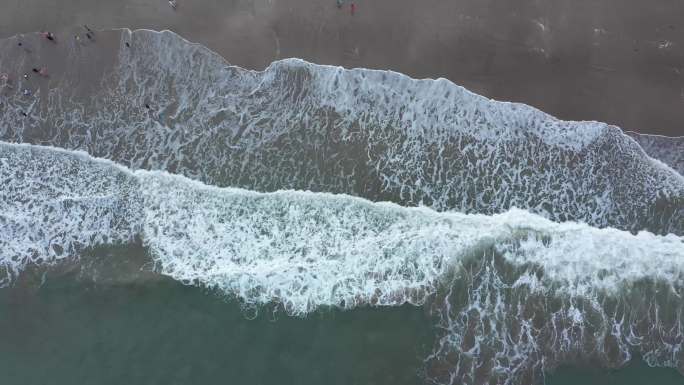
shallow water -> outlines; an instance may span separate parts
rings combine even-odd
[[[435,341],[434,317],[423,307],[407,305],[396,307],[361,307],[351,310],[323,308],[304,317],[292,317],[275,308],[262,308],[258,311],[222,294],[183,284],[150,271],[150,262],[144,247],[99,248],[89,253],[77,264],[66,263],[49,270],[34,266],[28,269],[14,286],[0,289],[0,326],[0,370],[5,385],[58,384],[200,384],[224,382],[246,384],[426,384],[424,359],[433,348]],[[682,377],[675,369],[650,367],[636,359],[620,370],[602,370],[589,366],[562,367],[546,376],[546,385],[592,384],[639,385],[650,383],[662,385],[681,384]]]
[[[625,367],[618,370],[599,370],[586,368],[570,367],[565,367],[558,370],[549,376],[547,385],[574,385],[578,384],[591,385],[641,385],[646,384],[669,385],[682,384],[682,376],[673,369],[667,368],[652,368],[639,359],[635,359]]]
[[[0,326],[0,370],[3,384],[208,384],[215,383],[260,384],[412,384],[420,382],[423,358],[431,347],[432,337],[424,309],[411,306],[391,308],[360,308],[353,311],[321,310],[302,319],[263,310],[256,316],[232,300],[164,278],[146,282],[118,282],[94,283],[92,277],[84,278],[81,270],[73,270],[54,278],[47,277],[42,287],[4,288],[0,292]]]
[[[77,268],[56,274],[35,273],[17,287],[0,289],[0,327],[0,371],[5,385],[61,384],[198,384],[221,383],[250,384],[364,384],[424,384],[423,359],[431,350],[434,339],[431,318],[422,307],[406,306],[385,308],[363,307],[348,311],[323,309],[304,318],[290,317],[278,312],[262,311],[256,315],[233,300],[162,277],[134,282],[99,280],[93,270],[119,269],[119,277],[130,276],[130,267],[107,263],[94,269]],[[639,385],[649,383],[661,385],[681,384],[683,377],[673,369],[648,367],[643,362],[636,360],[618,371],[600,370],[583,367],[564,367],[546,376],[546,385],[594,384]],[[111,257],[118,253],[104,252]]]

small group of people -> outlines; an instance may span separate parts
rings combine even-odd
[[[32,70],[33,72],[38,74],[43,77],[47,77],[48,76],[47,69],[46,67],[37,68],[33,67]]]
[[[5,88],[9,89],[13,89],[14,88],[8,74],[6,73],[0,73],[0,91],[4,90]]]
[[[0,91],[7,89],[13,90],[14,88],[10,75],[7,73],[0,73]],[[28,80],[31,72],[45,78],[49,77],[47,67],[43,66],[44,67],[33,67],[30,72],[24,73],[22,77],[24,80]],[[56,35],[48,31],[41,31],[40,36],[53,43],[57,44],[57,39]],[[86,31],[85,35],[87,39],[93,41],[96,33],[86,25],[82,25]],[[20,35],[20,39],[16,45],[27,53],[31,53],[33,52],[22,39]],[[29,97],[33,95],[33,93],[30,89],[26,88],[20,93],[25,97]],[[148,102],[143,105],[149,113],[155,113],[152,107]],[[168,1],[175,11],[177,5],[175,0]],[[77,42],[81,42],[81,37],[77,34],[73,36]],[[21,116],[28,117],[27,113],[20,110]],[[125,42],[126,48],[131,48],[131,44],[129,42]]]
[[[94,39],[95,34],[94,31],[90,29],[87,25],[83,25],[83,27],[86,31],[85,35],[88,40],[93,41]],[[74,34],[74,40],[75,38],[76,42],[80,42],[82,41],[80,35],[76,34],[75,36]]]
[[[350,4],[350,12],[352,16],[356,13],[356,5],[354,1],[351,1]],[[336,0],[338,9],[340,9],[344,6],[345,0]]]
[[[6,89],[13,90],[14,88],[11,79],[7,73],[0,73],[0,96],[3,96],[3,91]],[[25,96],[31,96],[31,91],[27,89],[23,89],[25,90],[21,93]],[[24,118],[29,116],[25,111],[21,110],[19,112]],[[2,100],[0,97],[0,107],[3,105]]]
[[[11,90],[15,88],[8,73],[0,73],[0,91],[7,89]],[[24,80],[28,80],[31,72],[45,78],[49,77],[47,67],[43,66],[44,67],[33,67],[30,72],[24,73],[22,77]],[[57,40],[56,35],[51,32],[41,31],[40,36],[53,43],[57,44]],[[86,25],[82,25],[86,31],[85,35],[88,40],[93,41],[96,33]],[[33,52],[22,39],[20,35],[20,39],[16,45],[27,53],[31,53]],[[33,93],[29,88],[25,88],[21,93],[24,97],[29,97],[33,95]],[[148,112],[154,114],[152,106],[149,103],[145,103],[145,107]],[[76,41],[80,43],[81,39],[78,34],[74,36]],[[19,113],[25,117],[30,116],[23,110]],[[171,5],[175,10],[176,6],[176,1],[170,1]],[[125,42],[125,46],[129,48],[132,46],[129,42]]]
[[[56,38],[54,34],[50,32],[45,32],[41,31],[40,34],[41,36],[54,43],[56,43]]]
[[[7,73],[0,73],[0,91],[9,90],[13,90],[15,87],[9,74]],[[34,73],[41,77],[45,78],[49,77],[47,67],[43,66],[39,67],[32,67],[31,72],[27,72],[22,75],[23,80],[28,80],[30,76],[30,73]],[[54,33],[47,31],[41,31],[38,35],[53,43],[57,44],[57,38]],[[22,40],[21,34],[17,43],[17,47],[30,54],[34,51]],[[25,88],[21,91],[21,95],[28,97],[33,96],[33,92],[30,88]],[[25,111],[21,110],[20,114],[25,117],[29,116]],[[88,32],[92,34],[92,31]]]

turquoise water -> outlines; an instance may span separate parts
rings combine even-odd
[[[410,306],[394,308],[362,308],[349,311],[323,310],[304,318],[293,318],[264,309],[256,315],[236,302],[198,288],[185,286],[166,278],[140,275],[129,281],[113,279],[97,280],[97,271],[118,269],[120,276],[129,276],[131,267],[95,261],[95,267],[71,269],[52,276],[33,275],[33,281],[0,292],[0,327],[0,370],[3,384],[209,384],[220,383],[243,384],[420,384],[425,382],[421,373],[424,358],[431,352],[433,341],[432,320],[423,308]],[[547,377],[548,385],[591,384],[653,384],[666,385],[683,384],[683,378],[673,369],[653,369],[637,361],[623,369],[615,371],[563,368]],[[34,285],[39,280],[46,279],[42,285]]]
[[[3,384],[210,384],[219,382],[239,384],[411,384],[418,382],[417,372],[431,342],[423,313],[418,309],[406,307],[389,310],[365,309],[349,312],[324,312],[304,320],[263,314],[249,321],[236,305],[208,295],[199,290],[165,282],[146,287],[85,288],[67,285],[48,287],[32,294],[19,295],[5,291],[0,294],[0,306],[3,312],[11,311],[12,315],[1,320],[0,370],[3,374]]]
[[[82,279],[78,270],[46,281],[40,288],[0,289],[0,323],[0,371],[3,384],[209,384],[220,383],[243,384],[412,384],[419,382],[419,372],[432,344],[428,317],[421,308],[407,306],[396,308],[368,308],[351,311],[320,311],[306,318],[294,318],[264,310],[254,318],[252,313],[243,311],[237,303],[197,288],[184,286],[169,279],[144,282],[94,284],[91,279]]]
[[[684,379],[675,369],[665,368],[651,368],[639,359],[635,359],[625,367],[618,370],[607,371],[603,370],[581,369],[569,367],[559,369],[554,374],[549,376],[547,385],[576,385],[580,384],[587,385],[672,385],[684,383]]]

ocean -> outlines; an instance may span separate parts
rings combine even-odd
[[[60,72],[50,76],[49,87],[27,80],[4,92],[0,112],[0,315],[0,367],[9,384],[79,383],[410,384],[493,384],[642,383],[675,384],[683,381],[684,179],[681,168],[681,139],[628,134],[601,122],[564,122],[526,105],[488,100],[444,79],[415,80],[395,72],[322,66],[297,59],[278,60],[262,72],[231,66],[219,56],[170,32],[115,30],[97,37],[111,43],[111,60],[102,59],[103,52],[74,43],[62,52]],[[24,61],[0,56],[0,66],[21,73]],[[95,59],[108,63],[95,74],[83,75]],[[0,42],[0,53],[15,47],[15,38]],[[18,93],[32,86],[30,96]]]

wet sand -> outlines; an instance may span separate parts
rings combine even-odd
[[[86,23],[92,28],[103,29],[116,27],[170,29],[190,40],[203,44],[223,55],[229,62],[248,68],[261,69],[276,58],[299,57],[316,63],[395,70],[416,77],[445,77],[476,92],[495,99],[524,102],[564,119],[605,121],[628,130],[674,136],[684,134],[684,21],[684,3],[676,0],[612,0],[590,1],[551,0],[540,3],[533,0],[460,0],[456,1],[424,0],[418,1],[396,0],[357,1],[357,13],[352,17],[348,4],[339,10],[334,0],[206,0],[180,1],[176,12],[164,0],[127,0],[117,1],[65,0],[49,3],[39,0],[24,0],[4,4],[0,17],[0,37],[46,29],[65,35],[64,29]]]

